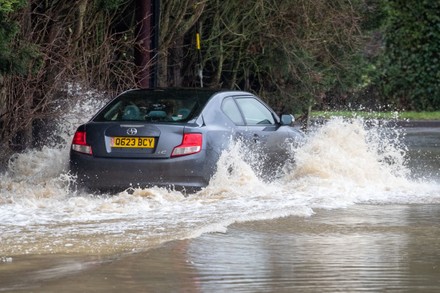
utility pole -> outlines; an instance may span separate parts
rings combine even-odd
[[[138,69],[137,83],[139,87],[146,88],[152,88],[157,86],[157,58],[159,30],[159,0],[136,0],[136,9],[135,13],[136,19],[136,36],[135,59],[135,63]]]

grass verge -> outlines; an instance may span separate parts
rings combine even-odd
[[[378,112],[356,111],[311,111],[311,118],[321,118],[328,119],[332,117],[354,118],[356,117],[368,119],[382,119],[405,120],[440,120],[440,111],[430,112],[414,112],[410,111],[406,112]]]

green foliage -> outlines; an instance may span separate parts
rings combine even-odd
[[[0,0],[0,16],[4,17],[4,13],[5,14],[15,11],[18,8],[23,6],[24,5],[26,1],[24,0]]]
[[[9,17],[9,14],[22,6],[27,2],[23,0],[0,0],[0,71],[0,75],[16,73],[23,74],[26,70],[28,61],[35,55],[35,51],[30,48],[14,48],[12,43],[14,38],[19,31],[19,25]]]
[[[39,56],[39,52],[33,44],[22,44],[24,45],[17,44],[18,48],[13,47],[12,41],[18,31],[18,27],[16,23],[10,22],[8,23],[0,23],[0,75],[15,74],[21,75],[26,74],[29,68],[29,63],[35,59]]]
[[[414,0],[410,1],[398,0],[391,0],[386,2],[387,22],[385,26],[385,50],[381,64],[383,72],[382,81],[383,90],[386,95],[391,97],[393,102],[405,108],[419,110],[435,110],[440,108],[440,1]]]

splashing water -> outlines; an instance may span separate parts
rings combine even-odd
[[[295,158],[297,163],[295,169],[284,177],[284,185],[296,189],[305,186],[308,193],[316,188],[315,200],[320,200],[331,206],[333,200],[335,207],[345,201],[350,204],[364,202],[389,202],[386,198],[403,195],[400,201],[411,200],[403,194],[416,192],[419,187],[408,179],[410,171],[406,166],[405,146],[397,140],[400,130],[391,128],[383,129],[377,126],[373,126],[367,129],[364,122],[359,119],[348,121],[339,118],[335,118],[322,127],[317,129],[309,138],[308,142],[296,152]],[[384,133],[384,131],[390,132],[395,135]],[[322,207],[326,207],[325,203]]]
[[[244,150],[242,143],[236,143],[223,153],[218,163],[218,170],[207,188],[188,197],[184,197],[180,192],[159,188],[139,189],[112,195],[105,194],[98,196],[84,193],[78,194],[69,191],[70,177],[67,172],[68,152],[71,136],[77,125],[87,120],[101,104],[87,98],[71,110],[60,123],[59,133],[66,143],[53,147],[44,147],[40,150],[32,150],[12,157],[7,171],[0,175],[0,257],[23,254],[44,253],[68,253],[107,254],[146,249],[170,240],[195,237],[208,232],[224,232],[229,225],[236,222],[276,218],[287,216],[311,216],[317,208],[333,209],[361,203],[387,204],[392,203],[440,203],[440,184],[433,181],[410,179],[410,171],[406,164],[406,146],[401,142],[402,130],[373,124],[357,119],[350,121],[334,118],[308,135],[305,143],[293,150],[295,162],[293,166],[285,166],[283,176],[270,182],[262,181],[249,164],[252,154]]]

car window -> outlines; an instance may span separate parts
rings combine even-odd
[[[208,100],[211,94],[207,92],[199,93],[195,91],[174,91],[170,92],[164,91],[130,91],[120,95],[104,108],[94,119],[94,121],[135,121],[158,122],[184,122],[188,121],[200,113],[201,110]]]
[[[245,121],[247,125],[263,125],[267,124],[270,125],[275,124],[274,118],[271,112],[267,108],[266,106],[256,99],[252,98],[239,98],[235,100],[240,108],[240,109],[244,116]]]
[[[222,109],[225,114],[237,125],[244,125],[244,122],[241,114],[235,102],[232,98],[228,98],[223,101],[222,105]]]

